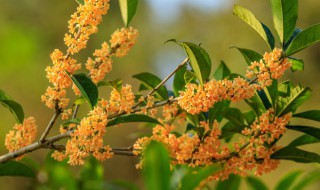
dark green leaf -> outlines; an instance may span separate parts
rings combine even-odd
[[[307,134],[305,134],[301,136],[292,141],[288,146],[296,146],[294,147],[299,146],[309,144],[317,143],[320,142],[320,140],[319,139]]]
[[[311,96],[311,90],[307,87],[308,88],[303,88],[298,85],[294,88],[290,89],[290,96],[286,97],[279,97],[277,103],[276,110],[277,116],[282,116],[282,115],[287,113],[292,112],[294,113],[299,106]]]
[[[145,152],[144,150],[144,166],[143,171],[145,184],[147,188],[145,189],[156,190],[169,190],[170,178],[171,176],[169,160],[169,154],[166,148],[161,144],[157,142],[153,141],[147,145]]]
[[[283,49],[286,50],[292,41],[302,30],[298,28],[297,27],[294,31],[294,32],[288,41],[284,44]]]
[[[81,93],[88,103],[92,110],[97,103],[98,101],[98,90],[96,85],[92,82],[90,78],[88,78],[85,74],[81,73],[80,74],[76,74],[71,76],[69,75],[76,86],[77,86]]]
[[[257,91],[257,93],[263,104],[266,110],[272,107],[272,105],[267,95],[265,90],[259,90],[261,91]]]
[[[288,47],[286,51],[286,55],[289,56],[300,51],[305,48],[314,44],[320,41],[320,24],[316,24],[301,32],[294,38]]]
[[[36,176],[35,171],[33,171],[33,169],[26,165],[22,163],[14,161],[8,161],[8,162],[0,164],[0,176],[18,176],[35,178]]]
[[[221,61],[218,67],[214,73],[214,76],[216,80],[221,80],[229,76],[231,73],[230,69],[228,68],[224,61],[221,60]]]
[[[290,188],[296,180],[297,177],[302,174],[302,171],[294,171],[289,173],[281,179],[277,184],[275,188],[275,190],[289,190]]]
[[[119,0],[119,4],[121,12],[122,18],[126,27],[129,25],[132,19],[136,12],[138,4],[138,0]]]
[[[246,62],[250,67],[251,63],[251,62],[258,61],[259,61],[264,57],[258,53],[254,51],[249,49],[241,48],[234,46],[234,48],[238,49],[244,58]]]
[[[273,20],[275,28],[280,38],[280,40],[283,44],[289,40],[295,29],[296,22],[298,15],[298,0],[271,0],[271,4],[273,15]]]
[[[142,73],[134,75],[132,77],[138,80],[144,84],[147,88],[151,90],[153,89],[160,84],[162,80],[156,76],[150,73],[144,72],[146,73]],[[165,86],[162,86],[155,91],[155,95],[158,99],[162,100],[166,100],[170,97],[168,97],[168,92]]]
[[[0,89],[0,104],[1,104],[5,107],[7,107],[14,116],[17,122],[19,123],[23,123],[24,117],[24,112],[22,106],[10,98],[5,92]]]
[[[228,108],[224,109],[221,113],[223,117],[227,119],[236,126],[238,126],[240,128],[244,126],[245,126],[243,114],[242,113],[239,109],[235,108]]]
[[[218,138],[230,138],[235,134],[240,134],[241,132],[244,128],[244,127],[235,126],[233,123],[229,122],[226,123],[226,124],[222,126],[222,131],[221,129],[222,135]]]
[[[220,181],[218,182],[215,190],[238,190],[240,187],[241,177],[237,175],[230,175],[228,179],[223,181]]]
[[[289,60],[291,63],[291,69],[293,72],[296,71],[303,71],[304,69],[304,61],[301,59],[289,58]]]
[[[200,182],[201,182],[207,178],[211,175],[212,175],[219,170],[219,167],[215,165],[211,165],[213,166],[210,166],[203,168],[196,172],[192,172],[187,175],[182,179],[181,184],[181,189],[186,190],[194,190],[198,185],[199,187]]]
[[[146,90],[149,90],[148,86],[147,88],[142,82],[139,87],[139,92]]]
[[[173,88],[174,94],[176,97],[180,95],[179,91],[183,91],[185,88],[186,82],[185,84],[184,76],[187,68],[186,64],[184,65],[182,66],[184,67],[182,67],[175,73],[173,81]]]
[[[276,80],[272,80],[272,84],[265,89],[264,90],[269,100],[269,101],[273,106],[274,107],[276,106],[276,102],[278,97],[278,81]]]
[[[167,41],[172,41],[178,44],[184,48],[188,57],[190,61],[190,64],[198,79],[201,84],[205,83],[205,81],[209,78],[211,70],[211,62],[210,58],[208,54],[203,48],[198,45],[188,42],[181,42],[174,39],[170,40]]]
[[[320,139],[320,129],[318,128],[307,126],[290,125],[289,125],[287,126],[285,126],[289,129],[299,131],[310,135],[316,138]]]
[[[289,160],[302,163],[310,163],[315,162],[320,163],[320,155],[316,154],[316,153],[303,150],[299,149],[295,147],[288,146],[281,149],[280,149],[271,155],[271,158],[274,159],[278,159]]]
[[[153,118],[146,115],[136,114],[128,114],[130,115],[125,115],[119,116],[114,119],[113,119],[108,122],[107,127],[108,127],[119,124],[123,123],[138,122],[143,122],[148,123],[157,124],[161,125],[161,123],[157,120]]]
[[[216,102],[213,107],[209,109],[209,125],[210,127],[213,123],[215,119],[216,120],[219,122],[221,122],[222,118],[223,118],[221,114],[221,112],[225,109],[229,107],[230,103],[230,101],[224,100],[225,101]]]
[[[299,183],[295,185],[291,190],[301,190],[306,189],[307,186],[315,182],[318,182],[320,178],[320,174],[319,170],[317,171],[311,172],[306,176],[298,182]]]
[[[265,106],[264,105],[261,99],[257,93],[257,91],[253,97],[249,99],[245,99],[245,101],[254,111],[256,115],[256,116],[260,116],[261,114],[266,112]]]
[[[316,121],[320,121],[320,110],[308,110],[310,111],[306,111],[301,113],[294,114],[293,117],[297,117],[301,118],[308,119]]]
[[[267,186],[262,182],[259,178],[251,176],[247,176],[249,177],[246,177],[246,181],[249,186],[252,190],[268,190]]]
[[[266,26],[258,20],[256,18],[253,13],[252,13],[248,10],[238,5],[235,5],[233,9],[233,14],[237,16],[253,28],[265,41],[268,45],[270,49],[273,49],[274,47],[275,40],[271,32],[268,28],[267,26]]]
[[[24,118],[24,114],[22,106],[16,102],[12,100],[0,100],[0,102],[3,106],[7,107],[14,116],[17,122],[19,123],[23,123]]]
[[[244,112],[243,115],[244,117],[247,122],[248,126],[252,124],[256,119],[256,115],[255,115],[254,111],[251,110],[251,111]]]

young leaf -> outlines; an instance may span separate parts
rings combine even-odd
[[[131,76],[134,78],[138,80],[143,83],[144,86],[151,90],[153,89],[160,84],[162,80],[156,76],[150,73],[145,72],[143,73],[138,74]],[[165,86],[162,86],[155,91],[155,95],[158,99],[163,100],[165,100],[169,98],[168,96],[168,92]]]
[[[138,4],[138,0],[119,0],[119,4],[122,17],[123,20],[126,27],[130,24],[131,21],[136,12]]]
[[[316,154],[316,153],[303,150],[299,149],[295,147],[288,146],[278,150],[274,153],[271,156],[272,159],[278,159],[289,160],[302,163],[311,163],[313,162],[320,163],[320,155]]]
[[[248,10],[238,5],[235,5],[233,9],[233,14],[240,18],[241,19],[253,28],[265,41],[268,45],[271,50],[274,48],[275,39],[274,38],[271,32],[268,28],[267,26],[266,26],[258,20],[256,18],[253,13],[252,13]]]
[[[286,55],[289,56],[300,51],[305,48],[314,44],[320,41],[320,24],[316,24],[301,32],[294,38],[288,47],[286,51]]]
[[[181,189],[186,190],[194,190],[198,185],[199,187],[200,182],[201,182],[207,178],[211,175],[218,171],[219,169],[220,168],[215,165],[213,165],[200,169],[200,170],[195,172],[191,172],[182,179],[181,184]]]
[[[301,59],[289,58],[289,60],[291,63],[291,69],[293,72],[298,71],[303,71],[304,69],[304,61]]]
[[[277,102],[276,109],[277,116],[280,116],[287,113],[292,112],[294,113],[299,106],[311,96],[311,90],[307,87],[308,88],[303,88],[298,85],[294,88],[290,89],[290,96],[286,97],[279,97]]]
[[[246,177],[246,181],[248,185],[251,188],[249,189],[256,190],[268,190],[267,186],[262,182],[259,178],[251,176],[247,176],[249,177]]]
[[[308,119],[316,121],[320,121],[320,110],[308,110],[310,111],[306,111],[301,113],[294,114],[293,117],[297,117],[301,118]]]
[[[0,89],[0,104],[1,104],[5,107],[7,107],[14,116],[17,122],[19,123],[23,123],[24,117],[24,112],[22,106],[16,102],[12,100],[11,99],[5,92]]]
[[[307,126],[297,126],[289,125],[285,127],[292,130],[294,130],[299,131],[310,135],[316,138],[320,139],[320,129],[318,128],[311,127]]]
[[[186,53],[187,54],[190,61],[191,66],[193,70],[197,76],[198,79],[201,84],[205,83],[205,81],[209,78],[211,70],[211,62],[210,58],[208,54],[203,48],[198,45],[188,42],[181,42],[174,39],[170,39],[172,40],[168,40],[168,42],[170,41],[174,42],[178,44],[184,48]]]
[[[221,61],[218,67],[214,73],[214,76],[216,80],[221,80],[229,76],[231,73],[230,69],[228,68],[224,61],[221,60]]]
[[[22,163],[14,161],[8,161],[8,162],[0,164],[0,176],[18,176],[27,177],[36,178],[35,170],[34,172],[33,169],[26,165]]]
[[[125,115],[119,116],[114,119],[110,120],[107,125],[107,127],[108,127],[119,124],[123,123],[138,122],[142,122],[156,124],[161,125],[161,123],[157,120],[153,118],[146,115],[136,114],[128,114],[130,115]]]
[[[250,67],[251,63],[251,62],[255,61],[259,61],[264,57],[258,53],[254,51],[249,49],[241,48],[235,46],[232,48],[236,48],[241,53],[244,58],[246,62]]]
[[[76,125],[80,124],[80,122],[81,120],[77,118],[76,118],[74,119],[73,119],[66,121],[61,124],[63,127],[68,126],[71,124],[78,124]]]
[[[170,177],[171,177],[169,158],[169,154],[166,148],[161,144],[157,142],[153,141],[148,144],[144,153],[144,164],[143,173],[145,184],[147,188],[145,189],[160,190],[169,190]]]
[[[302,174],[302,171],[294,171],[289,173],[281,179],[277,184],[275,188],[275,190],[281,190],[290,189],[290,188],[296,180],[297,177]]]
[[[217,183],[216,190],[238,190],[240,186],[241,179],[240,176],[236,175],[230,175],[228,179],[223,181],[220,181]]]
[[[187,68],[186,64],[176,72],[174,76],[173,83],[173,88],[174,94],[176,97],[179,96],[179,91],[183,91],[185,88],[186,82],[185,84],[184,76]]]
[[[85,74],[81,73],[79,74],[71,75],[70,77],[76,86],[77,86],[81,93],[88,103],[92,110],[97,103],[98,101],[98,90],[96,85],[92,82],[90,78],[88,78]]]
[[[320,139],[316,138],[313,136],[307,134],[303,134],[305,135],[302,135],[291,142],[288,146],[296,146],[294,147],[299,146],[309,144],[317,143],[320,142]]]
[[[298,0],[271,0],[271,4],[273,15],[273,20],[275,28],[280,38],[280,40],[283,44],[289,40],[295,29],[296,22],[298,15]]]
[[[104,86],[109,86],[116,89],[117,91],[117,92],[121,93],[122,84],[122,80],[120,79],[115,79],[117,80],[109,81],[100,81],[97,85],[97,87]]]

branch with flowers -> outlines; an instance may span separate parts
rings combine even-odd
[[[199,45],[189,42],[183,42],[173,39],[167,42],[178,44],[185,50],[187,57],[163,80],[150,73],[142,73],[132,76],[141,82],[138,93],[134,93],[130,84],[123,84],[121,80],[106,80],[108,73],[112,70],[114,57],[120,58],[126,56],[137,40],[138,31],[129,25],[136,11],[138,1],[119,1],[125,27],[114,31],[109,41],[102,42],[101,48],[94,51],[93,56],[88,58],[85,67],[88,73],[78,73],[83,65],[75,59],[75,55],[85,48],[91,35],[98,32],[98,27],[109,8],[109,0],[85,0],[80,2],[76,12],[72,14],[68,24],[69,31],[65,34],[64,41],[67,48],[66,52],[56,49],[51,54],[52,65],[45,68],[50,85],[41,98],[48,108],[53,110],[53,116],[38,140],[37,135],[38,130],[34,117],[24,118],[22,107],[8,96],[4,91],[0,91],[0,102],[11,110],[18,122],[5,138],[5,145],[9,152],[0,156],[0,162],[3,166],[13,159],[19,160],[28,153],[41,149],[50,149],[54,150],[51,156],[58,161],[66,160],[71,165],[84,165],[89,155],[100,161],[112,158],[114,154],[141,157],[141,162],[137,164],[137,168],[145,168],[150,156],[149,146],[155,146],[154,141],[161,143],[169,155],[172,168],[182,165],[191,168],[216,168],[197,180],[196,184],[202,186],[213,180],[225,180],[231,175],[247,176],[253,171],[255,175],[261,175],[276,169],[282,159],[305,163],[320,162],[320,156],[316,153],[296,148],[301,145],[319,142],[320,136],[320,129],[316,127],[290,125],[291,117],[297,117],[320,121],[320,110],[312,110],[296,114],[297,108],[310,97],[311,91],[308,87],[304,88],[289,81],[282,82],[278,81],[288,69],[295,71],[303,71],[303,61],[292,56],[296,53],[320,40],[320,24],[314,25],[304,30],[296,29],[298,1],[271,0],[274,24],[279,38],[280,46],[275,48],[275,38],[266,25],[262,23],[248,10],[238,5],[234,6],[233,13],[250,26],[264,39],[270,50],[262,55],[250,49],[235,47],[243,56],[248,64],[245,77],[231,72],[224,62],[221,62],[216,71],[211,74],[211,61],[207,52]],[[104,143],[104,137],[107,132],[107,128],[129,122],[144,122],[153,124],[152,135],[140,138],[127,148],[115,148]],[[306,133],[292,142],[287,146],[281,147],[277,143],[288,129]],[[83,103],[88,103],[91,109],[84,118],[78,118],[78,111]],[[241,101],[247,103],[251,109],[246,112],[232,106]],[[111,87],[111,94],[107,97],[99,97],[99,88]],[[169,91],[164,84],[173,76],[173,91]],[[51,137],[51,129],[60,126],[60,134]],[[71,88],[78,99],[71,100],[67,92]],[[56,144],[63,139],[67,139],[66,144]],[[64,123],[56,123],[60,116]],[[143,90],[149,90],[144,95]],[[70,108],[69,102],[73,102]],[[177,129],[183,127],[183,131]]]

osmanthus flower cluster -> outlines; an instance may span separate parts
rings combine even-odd
[[[25,118],[22,124],[15,124],[13,128],[6,136],[5,141],[5,145],[9,152],[12,152],[19,149],[24,147],[32,143],[36,138],[38,129],[35,119],[32,117],[30,117],[26,119]],[[18,159],[22,158],[22,156],[21,156],[16,159]]]
[[[209,166],[213,164],[218,164],[222,166],[220,171],[209,177],[206,182],[213,180],[226,179],[231,173],[246,176],[248,172],[254,170],[256,175],[261,175],[269,172],[278,166],[279,161],[270,158],[271,154],[279,148],[271,143],[276,140],[286,131],[285,127],[289,122],[291,117],[291,113],[285,115],[281,117],[275,117],[273,110],[269,110],[255,120],[253,124],[243,130],[242,133],[245,137],[241,137],[238,142],[235,142],[231,145],[220,140],[221,132],[218,121],[214,121],[211,127],[206,121],[201,122],[199,127],[203,128],[204,134],[200,137],[197,133],[191,132],[185,133],[178,137],[174,132],[175,126],[171,124],[158,125],[153,128],[152,136],[138,139],[134,146],[134,153],[137,155],[143,154],[143,150],[150,141],[157,141],[166,145],[172,159],[171,164],[184,164],[191,167],[202,166]],[[143,167],[143,160],[136,166],[139,168]]]
[[[190,83],[186,85],[186,90],[180,92],[180,96],[178,100],[179,106],[186,111],[191,114],[197,114],[201,112],[207,112],[209,108],[213,107],[216,102],[224,100],[230,100],[233,102],[238,102],[242,100],[250,98],[254,96],[256,90],[260,90],[263,88],[272,84],[272,79],[277,79],[283,76],[285,70],[287,70],[291,65],[287,58],[284,58],[282,49],[275,48],[271,53],[266,52],[260,62],[253,62],[248,68],[246,77],[251,78],[255,75],[258,83],[250,82],[243,78],[239,77],[232,80],[228,79],[218,80],[220,81],[212,80],[202,85]]]

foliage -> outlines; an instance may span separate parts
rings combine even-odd
[[[37,172],[25,163],[14,161],[20,159],[27,153],[43,148],[55,150],[48,155],[43,170],[48,173],[49,180],[39,185],[39,189],[48,186],[54,189],[64,188],[71,189],[119,189],[123,188],[138,189],[135,185],[125,181],[104,182],[103,166],[98,163],[116,155],[139,156],[141,160],[137,167],[143,169],[144,184],[147,189],[187,189],[204,188],[211,180],[218,180],[216,189],[239,189],[243,180],[250,189],[269,189],[260,179],[249,175],[252,170],[259,176],[277,167],[280,160],[289,160],[300,163],[320,163],[320,154],[296,147],[320,142],[320,131],[318,127],[290,124],[291,117],[295,117],[318,121],[320,110],[308,110],[300,113],[296,113],[299,108],[311,95],[311,88],[293,84],[290,80],[283,82],[278,81],[289,67],[294,71],[301,71],[305,68],[303,60],[291,56],[320,41],[320,25],[316,24],[304,30],[296,29],[296,22],[298,15],[298,0],[270,0],[274,25],[279,41],[279,47],[276,47],[276,40],[270,29],[264,24],[249,10],[239,5],[234,5],[233,14],[245,22],[259,34],[269,47],[268,52],[262,54],[250,49],[235,47],[241,54],[248,65],[247,74],[243,76],[230,70],[225,62],[221,61],[216,70],[212,73],[212,62],[206,50],[199,44],[172,39],[167,41],[177,43],[185,51],[186,57],[164,80],[151,73],[145,72],[133,75],[140,83],[138,92],[134,93],[131,85],[125,84],[119,79],[109,79],[107,74],[111,71],[114,58],[120,58],[127,55],[128,51],[135,45],[138,31],[129,25],[137,10],[138,0],[119,0],[119,6],[124,24],[123,28],[115,31],[109,40],[102,43],[101,48],[94,51],[93,58],[89,57],[85,65],[88,72],[84,72],[75,58],[81,49],[86,48],[90,35],[98,31],[97,27],[109,8],[109,1],[77,0],[79,7],[70,20],[64,40],[68,50],[64,53],[57,49],[50,55],[53,64],[46,69],[48,79],[50,84],[41,98],[48,108],[54,110],[54,114],[38,141],[28,145],[21,143],[27,139],[34,139],[36,134],[28,128],[36,128],[35,122],[25,122],[22,106],[10,98],[4,91],[0,90],[0,102],[12,112],[18,123],[6,136],[5,145],[10,152],[0,156],[0,176],[21,176],[35,178]],[[116,148],[105,144],[104,139],[108,127],[113,127],[121,124],[134,122],[149,123],[152,127],[152,134],[138,139],[130,148]],[[292,182],[303,172],[298,171],[289,174],[280,181],[275,189],[303,189],[310,183],[320,178],[318,174],[309,175],[292,186]],[[288,145],[281,148],[277,144],[288,129],[304,133]],[[60,134],[48,138],[52,128],[56,126],[60,115],[62,120]],[[83,102],[88,102],[90,109],[82,119],[77,113]],[[73,176],[68,165],[83,165],[78,179]],[[235,102],[243,101],[249,105],[250,110],[242,110],[235,107]],[[99,92],[106,87],[111,88],[110,96],[100,96]],[[165,86],[168,79],[173,76],[173,93]],[[60,145],[55,143],[63,139],[67,139],[67,143]],[[73,101],[69,94],[70,88],[76,97]],[[181,126],[185,131],[177,131],[176,126]]]

